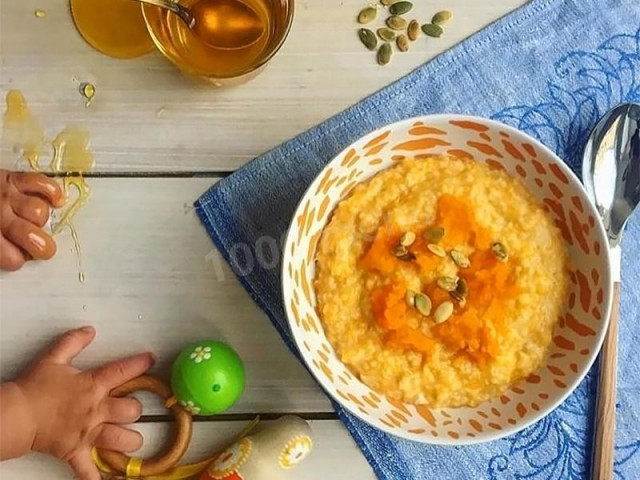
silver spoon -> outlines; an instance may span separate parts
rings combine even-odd
[[[592,478],[596,480],[612,480],[614,473],[615,409],[616,397],[618,317],[620,286],[621,252],[620,243],[625,225],[640,201],[640,104],[626,103],[613,108],[600,120],[591,133],[584,150],[582,176],[587,192],[599,212],[608,235],[614,285],[613,304],[609,327],[600,355],[600,365],[596,422],[592,464]]]
[[[252,7],[239,0],[199,0],[188,7],[183,6],[171,0],[135,0],[139,2],[149,4],[170,10],[180,18],[190,30],[194,32],[203,42],[211,46],[227,50],[245,48],[257,42],[265,32],[265,26],[258,14]]]

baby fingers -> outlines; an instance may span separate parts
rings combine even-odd
[[[77,453],[74,457],[69,460],[69,464],[80,480],[101,480],[101,475],[93,461],[90,450],[86,448]]]
[[[37,195],[47,200],[48,203],[55,207],[61,207],[66,201],[64,193],[58,183],[53,179],[41,174],[30,172],[26,173],[12,173],[10,177],[15,187],[21,192],[25,194]]]
[[[139,401],[133,398],[120,398],[108,397],[104,402],[106,422],[117,424],[125,424],[132,423],[138,420],[142,413],[142,406]]]
[[[24,250],[35,259],[40,260],[46,260],[51,258],[56,252],[56,245],[52,237],[41,230],[32,223],[22,218],[15,218],[2,230],[7,239]]]
[[[50,213],[49,204],[40,198],[18,193],[11,200],[11,205],[15,214],[39,227],[43,227],[49,219]]]
[[[142,447],[143,441],[143,437],[139,432],[115,425],[111,424],[104,424],[101,428],[94,442],[96,447],[107,450],[128,453],[137,451]]]

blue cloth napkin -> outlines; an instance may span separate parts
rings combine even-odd
[[[375,128],[408,117],[437,112],[465,113],[494,118],[523,130],[548,145],[579,174],[582,147],[592,126],[607,109],[622,101],[640,102],[640,2],[636,0],[535,0],[393,84],[320,125],[265,154],[212,187],[196,204],[197,212],[220,252],[231,264],[243,285],[266,313],[295,353],[287,328],[280,293],[279,268],[263,268],[273,264],[270,258],[260,266],[255,260],[255,245],[260,238],[281,240],[300,197],[319,170],[343,148]],[[336,406],[337,411],[381,480],[428,479],[588,479],[595,395],[595,376],[593,371],[561,407],[531,427],[506,439],[471,447],[436,447],[401,440],[373,429]],[[638,352],[640,340],[640,211],[629,223],[624,240],[615,469],[618,479],[640,479],[640,365]]]

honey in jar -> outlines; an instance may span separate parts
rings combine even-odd
[[[143,12],[151,35],[159,50],[182,70],[193,75],[221,79],[239,76],[253,70],[268,60],[282,42],[290,25],[292,10],[292,0],[241,0],[248,6],[255,11],[263,27],[263,33],[256,42],[241,48],[230,49],[213,46],[206,43],[179,18],[171,12],[149,5],[143,5]],[[196,4],[199,0],[184,0],[179,3],[187,8]]]

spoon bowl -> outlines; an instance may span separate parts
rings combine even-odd
[[[256,43],[265,34],[265,26],[259,15],[252,7],[240,0],[199,0],[188,8],[172,0],[134,0],[139,2],[157,6],[169,10],[178,16],[191,31],[204,43],[212,47],[220,49],[231,50],[246,48]]]
[[[626,103],[613,108],[600,120],[591,133],[583,155],[583,181],[588,195],[596,207],[603,222],[609,240],[613,289],[613,304],[608,329],[600,355],[600,366],[592,465],[592,479],[597,480],[610,480],[614,475],[614,457],[618,324],[620,291],[621,249],[620,244],[625,225],[640,201],[640,104]]]
[[[626,103],[613,108],[601,119],[592,132],[585,147],[582,174],[584,184],[588,194],[600,213],[609,237],[611,246],[619,245],[624,227],[636,206],[640,203],[640,104]]]

